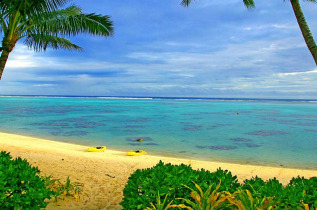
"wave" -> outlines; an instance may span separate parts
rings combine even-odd
[[[209,101],[231,101],[242,102],[246,101],[253,102],[265,101],[270,102],[298,102],[313,103],[317,103],[317,99],[280,99],[258,98],[212,98],[200,97],[202,98],[196,97],[151,97],[129,96],[66,96],[44,95],[0,95],[0,98],[69,98],[90,99],[103,99],[110,100],[114,99],[129,100],[171,100],[186,101],[190,100]]]

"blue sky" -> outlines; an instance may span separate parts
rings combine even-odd
[[[308,98],[317,99],[317,68],[305,44],[289,2],[281,0],[256,1],[256,8],[249,11],[245,8],[241,0],[218,1],[214,0],[197,0],[188,8],[182,7],[179,0],[98,0],[92,1],[76,0],[71,2],[80,6],[86,14],[93,12],[112,16],[116,33],[111,38],[93,37],[86,34],[71,38],[73,42],[83,47],[83,52],[56,51],[50,50],[44,53],[35,53],[24,46],[20,41],[10,56],[0,84],[0,94],[15,95],[52,95],[157,96],[227,97],[286,98]],[[317,20],[316,16],[317,4],[301,1],[302,8],[315,39],[317,39]]]

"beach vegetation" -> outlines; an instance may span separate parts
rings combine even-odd
[[[53,193],[52,197],[56,203],[59,199],[64,200],[67,198],[73,198],[77,201],[84,198],[83,187],[85,186],[81,183],[77,182],[71,182],[70,178],[68,176],[65,181],[66,182],[63,182],[59,179],[55,179],[50,176],[46,176],[42,178],[45,180],[45,184]]]
[[[278,201],[276,205],[278,208],[295,209],[299,209],[303,208],[307,205],[312,209],[317,208],[317,177],[313,177],[309,179],[302,177],[293,178],[288,185],[284,186],[275,178],[264,182],[261,178],[256,177],[249,180],[245,180],[242,186],[243,189],[249,190],[254,197],[259,199],[263,199],[265,197],[274,197],[274,201]]]
[[[17,158],[13,159],[8,152],[2,151],[0,154],[0,209],[38,209],[45,208],[49,204],[45,201],[50,198],[53,193],[51,190],[46,187],[45,182],[39,174],[40,172],[38,168],[31,166],[25,159]]]
[[[230,193],[226,193],[228,194],[226,198],[227,198],[230,205],[226,205],[234,208],[232,209],[238,208],[236,209],[243,210],[254,210],[269,209],[267,210],[273,209],[276,207],[277,201],[275,201],[274,197],[265,197],[261,198],[253,197],[250,191],[246,190],[238,189],[232,196]]]
[[[185,185],[185,187],[191,190],[190,195],[193,200],[193,201],[189,199],[179,198],[185,202],[185,204],[180,204],[174,207],[185,208],[189,210],[210,210],[225,208],[228,195],[227,194],[222,192],[218,192],[219,189],[221,185],[221,183],[212,191],[210,190],[214,187],[211,184],[208,189],[204,192],[203,191],[200,186],[195,183],[194,183],[197,190],[195,190]],[[188,205],[190,206],[185,206]]]
[[[161,160],[155,167],[135,171],[130,177],[123,193],[124,197],[120,205],[125,209],[161,209],[168,208],[195,209],[294,209],[317,209],[317,177],[313,177],[309,179],[302,177],[293,178],[288,185],[284,186],[275,178],[265,181],[258,177],[245,180],[242,184],[239,184],[237,177],[232,175],[230,171],[219,169],[214,172],[210,172],[203,169],[199,170],[194,170],[190,166],[183,164],[179,165],[165,164]]]
[[[3,37],[2,41],[0,62],[0,81],[8,58],[18,41],[23,40],[25,45],[37,52],[44,51],[49,47],[53,49],[80,50],[83,48],[71,42],[68,38],[82,33],[107,37],[113,35],[113,24],[108,15],[99,15],[94,13],[86,14],[82,12],[82,9],[75,5],[73,5],[66,7],[65,4],[71,0],[0,0],[0,27]]]
[[[175,207],[175,205],[172,205],[173,200],[172,202],[171,200],[168,204],[167,201],[167,196],[168,196],[167,194],[162,202],[160,196],[159,191],[158,193],[156,203],[157,204],[150,203],[151,207],[146,207],[145,210],[165,210],[170,209]]]
[[[151,168],[136,170],[129,178],[127,185],[125,186],[123,194],[124,198],[120,204],[125,209],[145,209],[151,202],[155,203],[157,199],[157,192],[159,192],[160,198],[164,199],[166,195],[169,195],[167,202],[174,201],[175,205],[184,203],[183,201],[176,198],[192,199],[190,194],[191,190],[188,188],[194,188],[196,182],[204,192],[212,185],[211,190],[214,191],[219,183],[223,183],[219,186],[219,191],[235,192],[240,185],[238,182],[237,177],[232,175],[230,171],[219,169],[213,173],[204,169],[198,170],[193,170],[190,166],[183,164],[180,165],[164,164],[161,160],[157,165]]]
[[[309,50],[314,60],[316,65],[317,65],[317,46],[309,27],[307,23],[303,12],[300,5],[299,0],[290,0],[296,19],[304,39]],[[255,2],[252,0],[243,0],[244,5],[249,9],[253,9],[255,6]],[[186,7],[190,5],[193,0],[182,0],[181,4]],[[317,0],[305,0],[313,3],[317,3]]]

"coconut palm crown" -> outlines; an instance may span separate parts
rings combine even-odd
[[[0,25],[2,40],[0,63],[0,81],[8,58],[18,41],[24,41],[25,45],[37,52],[44,51],[49,47],[55,49],[77,50],[81,50],[81,47],[71,42],[68,38],[81,33],[85,33],[93,35],[109,37],[113,35],[113,24],[108,15],[99,15],[94,13],[84,14],[81,9],[77,5],[65,6],[70,0],[0,0]]]
[[[311,53],[316,65],[317,65],[317,46],[315,42],[311,32],[306,21],[299,2],[298,0],[290,0],[293,10],[297,20],[299,26],[307,46],[310,52]],[[253,0],[243,0],[244,5],[249,9],[255,8],[255,4]],[[195,1],[193,0],[182,0],[181,4],[184,6],[189,6],[192,1]],[[317,0],[305,0],[310,2],[317,3]]]

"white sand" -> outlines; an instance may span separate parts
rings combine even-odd
[[[51,175],[55,178],[60,178],[65,180],[68,175],[72,181],[84,183],[84,193],[86,194],[83,200],[78,202],[73,200],[63,201],[56,203],[50,203],[47,209],[120,209],[119,204],[123,196],[123,190],[129,176],[137,169],[151,167],[157,164],[161,160],[166,163],[180,164],[181,163],[190,164],[194,169],[203,168],[213,171],[220,167],[231,171],[233,175],[237,175],[240,181],[250,178],[256,175],[266,180],[276,176],[283,184],[287,184],[291,178],[299,175],[308,178],[313,176],[317,176],[317,170],[306,170],[259,166],[236,164],[182,159],[147,155],[134,157],[126,156],[126,153],[107,149],[105,152],[87,152],[87,147],[73,144],[58,142],[35,138],[4,133],[0,133],[0,149],[10,152],[13,157],[19,156],[28,160],[32,165],[37,166],[44,174]]]

